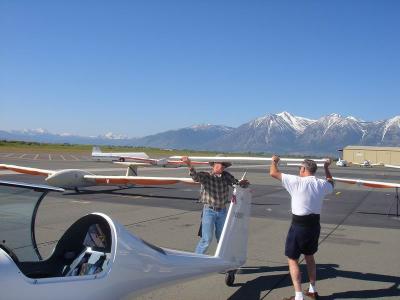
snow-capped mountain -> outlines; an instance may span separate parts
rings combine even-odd
[[[313,120],[295,116],[287,112],[283,112],[278,114],[269,114],[255,119],[238,127],[230,133],[217,140],[211,141],[205,145],[207,149],[213,149],[221,151],[254,151],[259,152],[282,151],[289,149],[297,138],[305,129],[308,126],[314,122]]]
[[[365,145],[371,144],[381,146],[400,146],[400,116],[396,116],[390,119],[373,122],[366,124],[366,129],[367,133],[363,139],[361,143]]]
[[[278,116],[285,120],[296,132],[300,133],[304,132],[304,131],[307,127],[315,122],[315,120],[305,118],[297,116],[295,116],[285,111],[276,115]]]
[[[341,148],[347,145],[354,144],[359,144],[366,133],[365,125],[364,122],[357,121],[357,119],[353,117],[343,117],[338,114],[330,114],[332,115],[324,116],[308,126],[299,137],[297,143],[299,151],[305,151],[309,149],[316,148],[316,151],[322,151],[319,153],[324,153],[332,151],[332,147]]]
[[[336,114],[327,115],[315,120],[293,115],[288,112],[282,112],[275,114],[268,114],[254,119],[236,128],[221,125],[201,124],[175,130],[171,130],[139,138],[129,138],[111,133],[95,137],[86,137],[69,134],[53,134],[44,129],[17,131],[0,131],[0,139],[60,143],[81,143],[85,144],[147,146],[164,148],[206,150],[252,152],[311,154],[337,154],[336,150],[348,145],[395,146],[400,146],[400,115],[387,120],[367,122],[351,116],[343,116]]]

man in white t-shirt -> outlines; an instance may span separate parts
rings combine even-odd
[[[333,192],[333,180],[329,170],[330,160],[327,160],[324,165],[325,175],[326,179],[319,179],[314,176],[317,170],[316,161],[305,159],[299,168],[299,176],[281,173],[278,169],[279,156],[273,155],[270,170],[270,175],[282,182],[282,186],[288,191],[291,197],[292,223],[287,236],[285,247],[285,254],[288,258],[288,263],[291,276],[295,291],[295,296],[283,299],[290,300],[303,300],[303,294],[301,287],[301,275],[298,263],[299,258],[302,253],[305,257],[310,284],[309,289],[303,293],[312,299],[318,299],[318,294],[315,287],[316,277],[316,266],[314,256],[318,249],[318,241],[320,233],[320,216],[322,204],[324,196]]]

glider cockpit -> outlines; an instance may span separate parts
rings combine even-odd
[[[103,214],[94,213],[84,216],[70,226],[57,243],[49,258],[43,259],[39,251],[35,235],[35,227],[37,212],[42,201],[49,192],[60,192],[64,190],[47,186],[35,185],[4,181],[0,181],[0,249],[4,251],[26,277],[33,278],[47,278],[92,275],[96,277],[108,269],[114,240],[112,233],[113,221]]]

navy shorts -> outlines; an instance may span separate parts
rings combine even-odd
[[[321,228],[319,224],[311,226],[307,226],[296,224],[292,224],[289,229],[286,241],[285,248],[285,255],[292,259],[298,259],[301,254],[308,255],[312,255],[317,252],[318,248],[318,242]]]

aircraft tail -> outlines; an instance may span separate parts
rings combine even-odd
[[[100,148],[100,147],[97,146],[93,146],[92,151],[92,155],[95,154],[102,153],[102,152]]]
[[[230,262],[237,267],[241,266],[246,262],[247,256],[248,229],[249,225],[251,201],[251,193],[249,188],[244,188],[236,186],[233,197],[236,197],[236,203],[232,202],[230,205],[225,223],[218,246],[216,251],[215,256]]]

